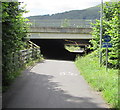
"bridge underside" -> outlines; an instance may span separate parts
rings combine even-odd
[[[72,53],[65,49],[64,46],[66,44],[70,44],[70,42],[63,39],[31,39],[31,41],[35,43],[41,47],[41,51],[45,58],[52,59],[59,59],[70,60],[74,60],[76,56],[76,53]],[[85,47],[86,43],[87,45],[89,44],[89,40],[76,40],[78,39],[74,40],[75,41],[81,46]]]

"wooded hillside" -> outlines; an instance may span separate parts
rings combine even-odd
[[[89,9],[80,10],[76,10],[68,11],[61,13],[53,14],[51,15],[47,14],[49,15],[45,15],[31,16],[27,18],[31,20],[36,19],[90,19],[94,20],[95,19],[99,19],[100,17],[98,16],[100,16],[98,12],[100,11],[100,7],[98,6],[94,6],[96,7],[87,8]]]

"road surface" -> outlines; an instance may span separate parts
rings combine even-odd
[[[80,74],[75,65],[74,62],[70,61],[52,60],[46,60],[42,63],[39,63],[34,66],[23,72],[21,76],[18,77],[12,85],[10,90],[7,92],[3,94],[3,108],[108,108],[108,106],[99,94],[91,89],[87,83],[84,79]]]

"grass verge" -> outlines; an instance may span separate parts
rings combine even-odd
[[[81,47],[72,45],[70,46],[65,46],[65,49],[71,52],[74,52],[76,50],[80,50],[80,48]]]
[[[108,72],[106,72],[106,68],[104,66],[100,67],[99,64],[99,59],[96,55],[96,52],[94,52],[86,56],[82,57],[78,56],[76,59],[75,63],[80,72],[80,73],[87,81],[90,85],[91,87],[100,92],[101,92],[101,93],[103,97],[110,106],[112,108],[119,108],[118,99],[118,70],[112,69],[108,69]]]

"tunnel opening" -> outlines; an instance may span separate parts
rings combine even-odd
[[[40,46],[41,52],[43,55],[45,59],[54,59],[63,60],[67,60],[74,61],[76,57],[76,55],[79,55],[77,54],[82,55],[85,53],[77,53],[68,51],[65,47],[65,43],[66,43],[64,39],[32,39],[31,41]]]

